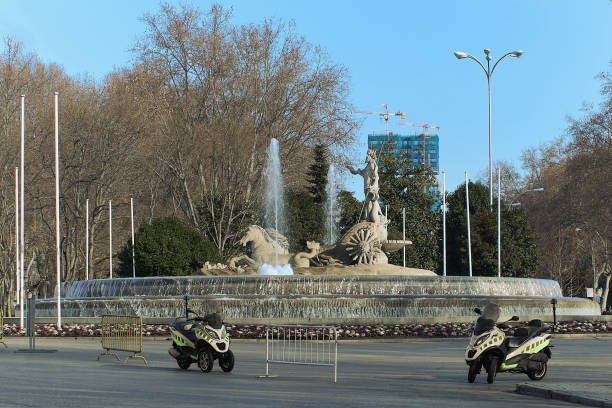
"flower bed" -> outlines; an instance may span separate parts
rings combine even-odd
[[[379,325],[337,325],[339,338],[350,339],[369,338],[434,337],[438,338],[455,337],[467,337],[472,335],[473,323],[437,323],[437,324]],[[60,329],[54,324],[36,325],[36,335],[42,337],[96,337],[101,335],[101,324],[93,324],[62,325]],[[566,321],[557,323],[556,332],[565,334],[612,333],[612,322],[586,321]],[[265,338],[266,328],[262,325],[228,325],[228,334],[233,338],[252,339]],[[168,325],[143,325],[143,336],[170,336]],[[25,330],[20,330],[16,324],[4,324],[4,336],[25,336]],[[512,329],[507,333],[512,335]]]

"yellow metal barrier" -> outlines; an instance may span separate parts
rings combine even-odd
[[[7,349],[8,347],[4,341],[2,340],[3,338],[4,329],[3,314],[3,310],[1,306],[0,304],[0,343],[4,345]]]
[[[137,354],[142,352],[142,318],[133,316],[104,315],[102,318],[102,336],[101,345],[106,350],[98,355],[97,360],[103,355],[113,355],[120,361],[118,354],[110,350],[130,352],[133,353],[124,360],[125,365],[130,358],[139,358],[143,360],[148,367],[148,363],[144,356]]]

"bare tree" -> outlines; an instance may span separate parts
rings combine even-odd
[[[535,149],[530,149],[523,154],[523,162],[527,172],[525,183],[544,187],[544,192],[529,196],[527,213],[538,236],[538,246],[543,259],[541,275],[546,276],[558,276],[564,283],[571,282],[570,293],[583,295],[585,286],[600,288],[602,295],[601,307],[606,308],[609,290],[610,274],[609,248],[612,237],[612,210],[609,204],[612,198],[612,85],[608,74],[602,74],[602,93],[605,98],[598,111],[586,106],[584,118],[571,120],[565,137]]]
[[[304,185],[303,169],[312,161],[311,149],[318,143],[333,148],[339,161],[351,142],[356,125],[350,113],[346,70],[296,33],[293,25],[271,20],[258,24],[232,25],[230,12],[215,4],[205,13],[190,7],[175,8],[164,4],[156,14],[144,15],[145,33],[134,49],[135,62],[129,67],[114,71],[101,81],[70,78],[59,65],[42,63],[36,55],[25,53],[22,44],[7,38],[0,47],[0,141],[4,148],[0,150],[0,292],[4,294],[4,308],[11,312],[15,287],[15,247],[14,168],[19,164],[19,96],[26,93],[26,261],[31,274],[40,277],[39,294],[52,297],[56,282],[55,222],[54,92],[59,92],[60,166],[61,280],[67,281],[85,278],[85,257],[90,258],[90,277],[104,277],[108,260],[129,237],[129,201],[134,196],[136,225],[160,216],[175,215],[195,226],[227,257],[244,227],[258,219],[260,209],[264,152],[273,137],[280,141],[285,183],[292,188]],[[85,253],[85,202],[90,199],[90,253]],[[114,246],[108,249],[108,200],[113,200]]]
[[[292,26],[272,21],[237,27],[230,25],[230,14],[219,5],[213,5],[205,16],[194,8],[184,7],[178,10],[170,6],[163,6],[158,14],[149,14],[142,18],[147,28],[144,36],[134,49],[138,64],[135,69],[145,80],[149,94],[147,100],[156,116],[150,119],[156,123],[152,145],[158,160],[164,164],[174,199],[186,219],[204,232],[225,255],[231,252],[236,235],[247,221],[251,223],[260,198],[260,183],[264,157],[263,153],[273,137],[279,140],[284,161],[284,175],[288,185],[304,184],[302,172],[307,163],[309,150],[316,143],[341,146],[351,140],[355,126],[345,99],[347,91],[344,67],[330,63],[325,53],[295,34]],[[153,89],[154,80],[159,85]]]

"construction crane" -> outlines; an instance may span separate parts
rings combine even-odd
[[[397,116],[401,119],[405,119],[406,116],[405,113],[399,111],[395,113],[389,113],[387,104],[383,104],[381,105],[385,107],[385,112],[381,112],[359,111],[354,111],[355,113],[366,114],[370,114],[377,115],[384,119],[385,121],[385,135],[389,135],[388,127],[388,123],[390,116]]]
[[[431,125],[427,123],[423,124],[413,123],[407,123],[401,122],[398,124],[404,126],[419,127],[423,128],[422,139],[422,146],[423,148],[421,164],[424,165],[425,163],[426,150],[425,145],[425,139],[427,135],[428,131],[428,129],[433,128],[439,131],[441,126],[437,126]]]
[[[433,128],[439,130],[440,130],[440,127],[438,126],[431,125],[427,123],[423,124],[414,123],[410,123],[400,122],[399,125],[415,127],[419,127],[423,128],[423,134],[427,135],[427,133],[428,129]]]

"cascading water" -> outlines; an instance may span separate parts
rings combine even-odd
[[[279,144],[277,139],[273,138],[266,152],[267,156],[265,173],[266,197],[266,205],[264,219],[264,227],[272,227],[279,233],[284,226],[283,196],[282,178],[279,153]],[[275,261],[274,265],[265,264],[260,267],[257,274],[270,275],[287,275],[294,274],[290,265],[279,265],[278,251],[279,247],[278,238],[276,235],[275,240]]]
[[[504,315],[552,317],[551,298],[557,299],[557,314],[562,315],[583,315],[596,316],[601,313],[597,304],[587,299],[563,297],[558,283],[551,280],[516,278],[441,276],[306,275],[278,276],[237,275],[233,276],[206,276],[122,278],[67,282],[62,284],[62,315],[66,317],[98,317],[105,314],[136,315],[146,317],[174,318],[184,312],[183,294],[190,294],[192,308],[203,311],[218,310],[230,321],[257,321],[308,324],[340,323],[353,319],[363,324],[390,322],[396,319],[408,321],[420,317],[436,318],[473,317],[473,309],[492,301],[501,306]],[[56,316],[56,298],[38,299],[36,305],[38,317]]]
[[[325,210],[326,226],[326,236],[327,244],[331,245],[335,243],[337,239],[337,231],[334,218],[337,213],[337,196],[338,192],[336,180],[335,168],[333,164],[329,166],[327,175],[326,196]]]

